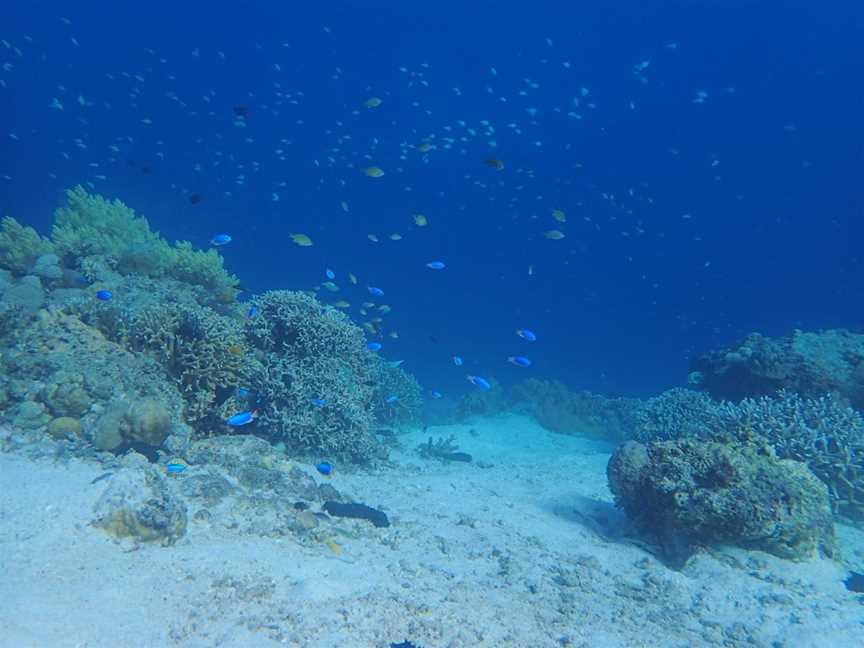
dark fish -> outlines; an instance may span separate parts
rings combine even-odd
[[[244,118],[248,117],[249,111],[248,107],[244,105],[235,105],[232,109],[235,116],[237,117]]]
[[[150,175],[153,173],[153,169],[148,166],[144,166],[141,168],[141,172],[145,175]]]
[[[127,161],[127,166],[132,167],[130,168],[135,168],[137,167],[137,163],[135,160],[129,159]]]
[[[191,204],[196,204],[200,203],[203,199],[202,195],[198,193],[193,193],[191,194],[190,194],[188,199]]]
[[[90,483],[91,485],[108,478],[113,475],[113,472],[106,472],[102,474],[93,479]]]
[[[423,648],[407,640],[399,643],[391,643],[389,648]]]

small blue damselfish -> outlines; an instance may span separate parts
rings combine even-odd
[[[479,376],[469,375],[467,377],[468,381],[484,390],[491,390],[491,384],[485,379]]]
[[[381,350],[383,346],[381,343],[377,342],[369,342],[367,345],[367,349],[371,351],[377,351]]]
[[[316,470],[323,475],[328,476],[332,474],[333,470],[333,466],[329,462],[323,461],[316,465]]]
[[[252,422],[253,422],[258,412],[251,411],[253,412],[247,411],[236,414],[228,418],[226,422],[229,426],[236,427],[243,426]]]
[[[102,289],[104,290],[98,290],[95,295],[97,300],[104,301],[109,301],[113,298],[113,294],[111,291]]]

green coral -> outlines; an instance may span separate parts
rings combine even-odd
[[[90,195],[80,186],[66,192],[68,205],[56,211],[52,235],[57,253],[63,256],[67,263],[78,267],[93,279],[101,278],[107,268],[123,275],[139,275],[157,278],[168,277],[190,284],[200,286],[214,293],[214,301],[228,303],[236,298],[238,280],[226,271],[222,257],[214,250],[195,250],[189,242],[178,242],[173,248],[156,232],[152,232],[146,218],[136,215],[134,211],[119,200],[110,201],[99,195]]]
[[[17,274],[24,274],[28,272],[40,256],[52,253],[53,249],[51,242],[41,237],[33,228],[24,226],[19,223],[13,218],[6,216],[0,222],[0,267],[8,269]]]
[[[129,264],[126,274],[142,274],[157,276],[164,265],[168,246],[158,233],[152,232],[146,219],[136,215],[134,211],[119,200],[110,201],[99,195],[90,195],[81,186],[66,191],[67,205],[56,209],[52,237],[58,254],[69,259],[80,259],[93,256],[103,257],[115,270]],[[136,268],[136,259],[146,264],[142,269]]]

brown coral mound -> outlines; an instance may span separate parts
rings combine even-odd
[[[764,440],[756,438],[706,440],[683,439],[642,444],[633,441],[623,444],[610,459],[607,470],[610,488],[617,502],[640,529],[657,539],[669,558],[684,559],[694,545],[728,543],[762,550],[788,559],[807,559],[819,548],[830,554],[833,546],[833,525],[826,487],[801,462],[778,460]]]

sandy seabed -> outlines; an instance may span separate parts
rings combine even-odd
[[[378,529],[363,521],[339,520],[338,554],[325,544],[305,546],[288,537],[274,538],[239,532],[216,514],[207,522],[190,521],[187,535],[171,547],[117,541],[91,525],[95,503],[106,487],[105,481],[90,483],[104,471],[93,463],[34,461],[19,454],[0,454],[0,647],[248,647],[383,648],[408,639],[421,648],[553,648],[751,646],[771,648],[864,647],[864,597],[844,588],[845,567],[823,558],[796,564],[760,553],[727,547],[694,556],[680,572],[666,567],[635,536],[607,490],[605,471],[611,448],[585,439],[550,434],[525,417],[511,415],[405,434],[387,467],[349,474],[338,469],[330,482],[340,491],[389,513],[392,526]],[[443,463],[421,459],[413,449],[427,438],[452,435],[461,450],[473,454],[474,464]],[[864,572],[864,532],[840,525],[839,542],[845,563]]]

